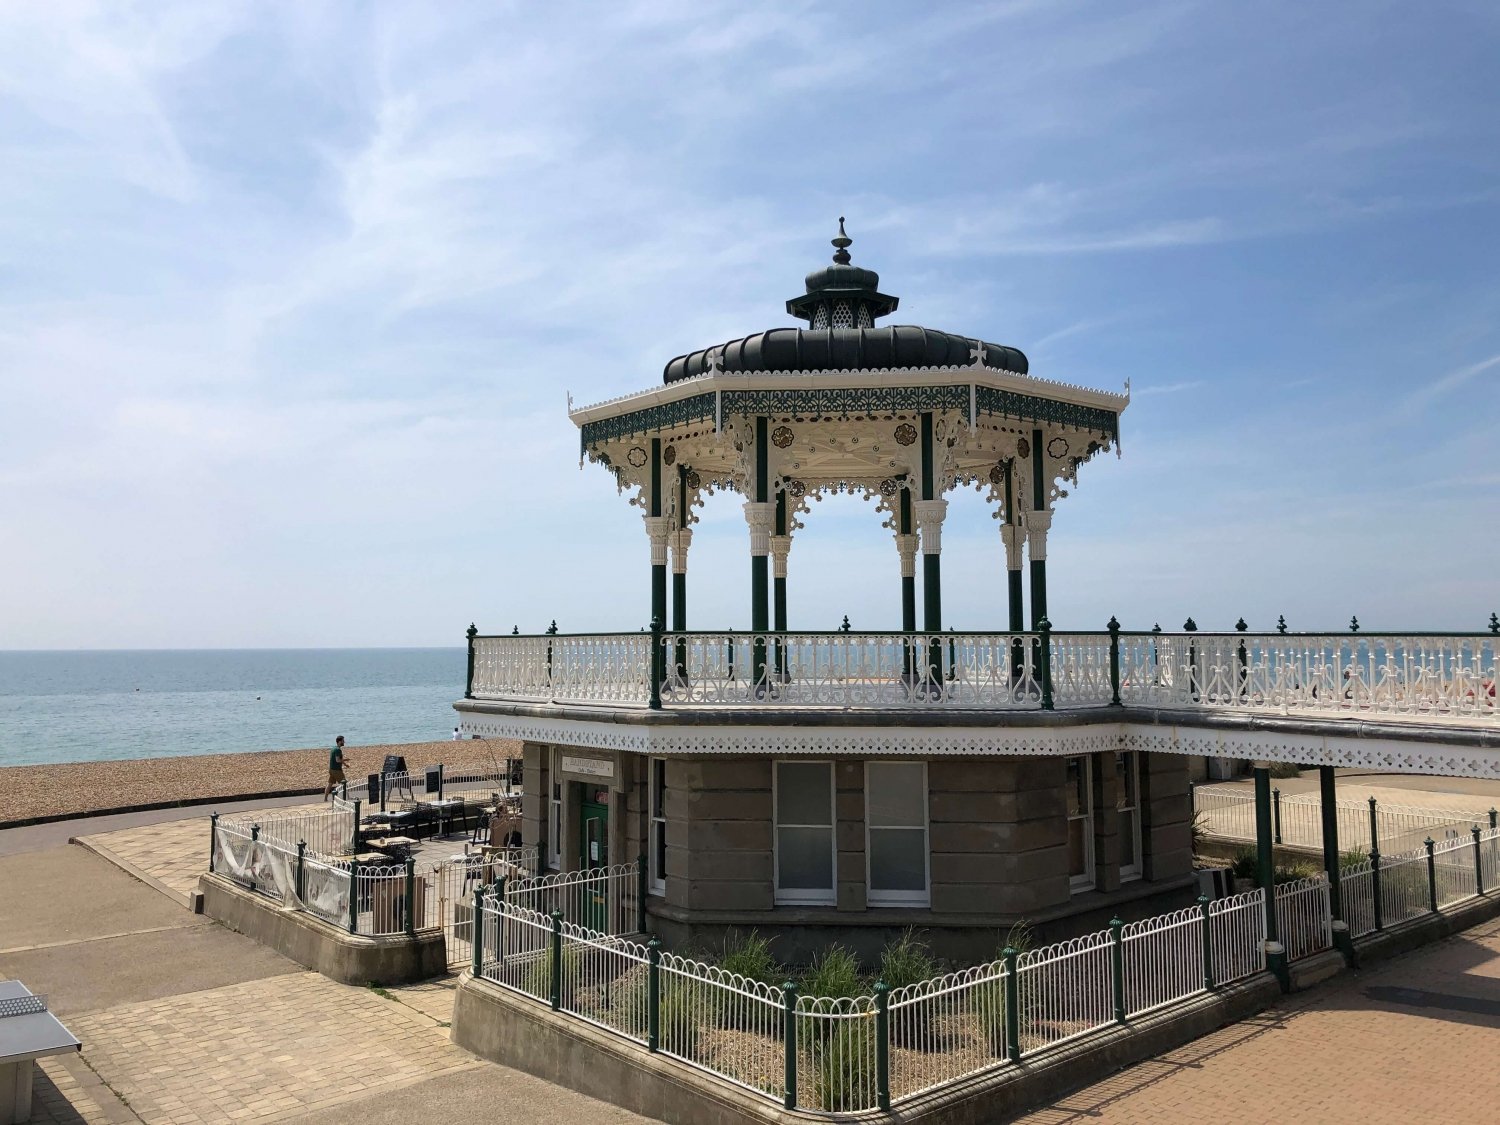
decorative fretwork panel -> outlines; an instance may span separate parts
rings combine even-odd
[[[644,633],[588,636],[493,637],[474,639],[473,696],[480,699],[490,698],[559,701],[647,703],[648,696],[650,636]]]

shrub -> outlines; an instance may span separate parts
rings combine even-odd
[[[1268,773],[1271,778],[1280,779],[1299,778],[1303,767],[1294,763],[1279,763],[1271,763]]]
[[[520,986],[523,991],[543,1001],[550,1001],[552,981],[552,958],[550,949],[544,949],[525,967]],[[574,945],[565,941],[562,953],[562,974],[563,990],[562,1001],[565,1006],[570,1002],[572,989],[580,983],[582,960],[581,951]]]
[[[1300,861],[1287,865],[1276,867],[1274,871],[1274,881],[1277,885],[1315,877],[1321,869],[1314,863],[1310,861]]]
[[[1346,870],[1368,862],[1369,858],[1368,854],[1357,849],[1345,849],[1340,852],[1339,859],[1340,870]]]
[[[769,940],[760,936],[756,930],[752,930],[747,934],[741,936],[731,932],[725,944],[719,964],[725,971],[737,974],[748,979],[769,984],[778,984],[785,974],[772,954]]]
[[[938,975],[938,969],[928,947],[917,937],[914,929],[908,929],[899,938],[887,943],[882,952],[880,964],[879,979],[894,990],[925,980]]]
[[[835,944],[824,950],[810,965],[800,983],[800,990],[804,995],[820,997],[839,998],[858,996],[866,991],[865,980],[855,956],[843,946]]]
[[[1257,878],[1257,857],[1254,850],[1246,848],[1236,851],[1230,863],[1231,869],[1236,879],[1246,879],[1254,882]]]
[[[1209,834],[1206,813],[1197,810],[1193,815],[1190,826],[1191,840],[1191,847],[1194,854],[1199,853]]]
[[[865,1017],[838,1020],[835,1028],[813,1047],[813,1091],[818,1107],[826,1111],[852,1111],[873,1108],[875,1104],[874,1044],[875,1020],[873,1013]]]

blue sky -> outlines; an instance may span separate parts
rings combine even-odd
[[[471,619],[487,631],[638,628],[648,615],[648,548],[639,520],[598,467],[580,469],[565,394],[581,404],[654,386],[672,355],[776,325],[846,214],[856,263],[876,269],[902,306],[895,318],[1020,346],[1037,376],[1112,389],[1132,382],[1121,457],[1095,460],[1057,512],[1049,547],[1051,617],[1059,627],[1201,624],[1301,627],[1480,628],[1500,595],[1500,10],[1490,3],[1074,4],[719,4],[11,4],[0,10],[0,648],[455,644]],[[899,622],[897,555],[873,508],[844,497],[817,504],[791,551],[792,627],[892,627]],[[957,495],[944,536],[945,620],[958,628],[996,628],[1005,621],[1002,544],[976,493]],[[690,619],[702,629],[748,625],[747,533],[734,497],[711,498],[690,561]]]

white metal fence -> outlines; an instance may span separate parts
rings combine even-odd
[[[625,864],[571,872],[508,880],[505,886],[506,903],[548,917],[554,910],[561,913],[565,922],[608,935],[625,935],[641,932],[641,870],[638,864]]]
[[[1376,801],[1375,808],[1376,841],[1382,854],[1397,855],[1421,846],[1428,835],[1439,841],[1466,837],[1471,826],[1490,824],[1488,809],[1471,808],[1428,809]],[[1201,814],[1203,827],[1212,837],[1252,843],[1256,840],[1255,795],[1236,785],[1198,785],[1193,788],[1194,813]],[[1303,848],[1322,849],[1322,805],[1319,793],[1273,794],[1272,829],[1278,843]],[[1369,801],[1337,800],[1335,808],[1340,849],[1370,851],[1372,844]]]
[[[1329,884],[1326,874],[1320,873],[1314,877],[1277,885],[1275,899],[1279,935],[1288,959],[1294,961],[1331,948],[1332,940]]]
[[[295,853],[299,842],[305,843],[308,851],[319,856],[339,856],[353,854],[357,821],[354,812],[354,804],[336,797],[332,806],[315,809],[258,810],[252,813],[225,814],[217,816],[217,824],[235,826],[247,834],[253,828],[257,829],[259,838],[279,844]]]

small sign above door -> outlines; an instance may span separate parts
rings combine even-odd
[[[604,778],[613,778],[615,771],[613,761],[591,758],[583,758],[564,755],[561,759],[561,768],[564,772]]]

